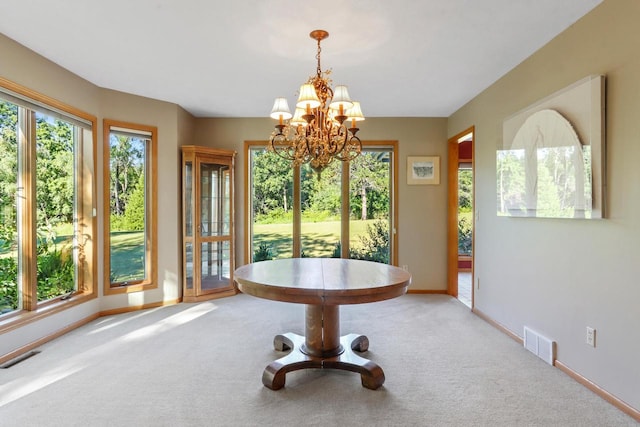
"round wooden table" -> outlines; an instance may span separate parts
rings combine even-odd
[[[305,337],[290,332],[274,337],[274,348],[279,351],[292,350],[287,355],[273,362],[266,367],[262,377],[263,385],[276,391],[285,385],[286,372],[309,368],[325,368],[340,369],[360,373],[363,387],[376,390],[385,382],[384,372],[377,364],[354,353],[366,351],[370,343],[365,335],[351,334],[340,337],[339,306],[343,304],[355,304],[375,302],[397,297],[406,293],[412,277],[407,271],[389,265],[366,261],[330,258],[295,258],[257,262],[235,269],[234,278],[240,291],[257,297],[279,301],[306,304]]]

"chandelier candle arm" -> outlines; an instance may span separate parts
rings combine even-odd
[[[318,175],[335,159],[342,161],[351,161],[361,153],[362,145],[356,134],[359,130],[355,123],[364,119],[359,103],[351,100],[346,86],[341,85],[331,88],[330,70],[322,72],[320,64],[321,49],[320,41],[328,37],[329,33],[321,29],[310,32],[310,37],[317,41],[317,64],[316,75],[312,76],[300,87],[294,116],[290,112],[286,98],[276,98],[270,117],[279,120],[270,138],[267,149],[292,162],[295,167],[307,162]],[[351,120],[351,127],[347,128],[344,124],[345,120]]]

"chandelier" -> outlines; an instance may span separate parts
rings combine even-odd
[[[330,35],[325,30],[315,30],[310,33],[310,37],[317,41],[317,66],[316,75],[312,76],[300,87],[295,112],[291,114],[286,98],[276,98],[270,116],[279,121],[269,140],[268,150],[274,152],[283,158],[292,161],[295,167],[306,163],[319,175],[335,159],[342,161],[351,161],[361,153],[362,145],[356,134],[359,130],[355,123],[365,119],[361,111],[359,103],[350,99],[346,86],[341,85],[331,88],[330,70],[322,71],[320,65],[321,41]],[[345,121],[351,124],[350,129],[345,125]]]

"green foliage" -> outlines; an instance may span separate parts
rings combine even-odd
[[[53,225],[72,222],[74,205],[74,152],[73,125],[38,114],[36,114],[36,183],[38,218],[38,226]]]
[[[526,210],[525,201],[522,196],[524,195],[525,184],[524,180],[525,174],[524,157],[514,150],[500,150],[497,154],[497,190],[499,202],[498,209],[498,213],[503,215],[510,211],[519,211],[524,214]]]
[[[16,195],[17,185],[17,106],[9,103],[0,101],[0,154],[0,192],[0,224],[4,224],[13,223],[15,228],[16,216],[15,200]],[[0,239],[6,240],[4,236],[0,235]]]
[[[471,169],[460,169],[458,172],[458,202],[459,210],[465,212],[469,212],[472,210],[472,206],[473,200],[472,201],[473,187],[473,177]]]
[[[389,235],[389,226],[387,222],[383,220],[379,220],[367,225],[367,233],[359,237],[360,243],[360,247],[350,249],[350,258],[384,263],[388,264],[390,256]]]
[[[339,242],[337,242],[334,246],[331,258],[341,258],[342,254],[341,247],[341,243]]]
[[[254,190],[253,207],[255,214],[266,214],[273,209],[280,208],[285,212],[290,211],[293,200],[293,170],[292,163],[282,158],[274,153],[265,150],[261,151],[252,151],[252,169]]]
[[[281,158],[276,154],[264,151],[252,151],[253,211],[257,223],[279,223],[291,212],[293,197],[293,163]],[[350,164],[350,178],[349,201],[352,217],[361,219],[386,218],[389,212],[390,176],[389,152],[364,152]],[[320,215],[330,218],[340,217],[342,202],[342,173],[343,163],[339,161],[332,161],[319,177],[307,164],[301,165],[301,207],[304,220],[318,221]]]
[[[5,258],[0,258],[0,314],[17,309],[18,304],[17,281],[18,268],[17,261],[14,257],[7,257]]]
[[[253,260],[255,262],[268,260],[272,260],[273,256],[271,246],[266,243],[262,242],[258,246],[254,251],[254,255]]]
[[[144,163],[145,141],[144,139],[121,135],[112,133],[109,140],[110,147],[109,160],[110,180],[109,184],[110,198],[110,209],[112,214],[121,215],[125,213],[127,204],[135,187],[144,171]]]
[[[73,258],[68,254],[62,251],[57,250],[53,250],[44,253],[38,256],[38,301],[45,300],[68,293],[74,290],[74,267]]]
[[[589,145],[582,148],[565,146],[539,149],[532,155],[527,155],[524,150],[498,150],[497,161],[497,174],[498,214],[526,215],[533,211],[537,217],[581,217],[585,215],[582,209],[592,205],[591,172],[591,156]],[[536,178],[527,182],[527,176]]]
[[[145,224],[145,185],[144,174],[141,174],[135,187],[132,191],[125,209],[124,216],[124,222],[127,231],[140,231],[144,230]]]
[[[38,244],[37,265],[37,290],[38,300],[42,301],[68,293],[74,290],[75,286],[74,275],[74,262],[70,248],[59,250],[57,248],[51,249],[49,242],[45,239],[40,239]],[[18,265],[16,257],[2,257],[0,261],[0,313],[11,311],[18,308]]]
[[[124,216],[124,215],[111,214],[110,217],[110,228],[112,232],[125,231],[127,230],[126,224],[126,220]]]
[[[458,219],[458,253],[462,255],[472,255],[472,223],[469,217],[460,215]]]
[[[327,210],[321,211],[317,211],[309,209],[302,213],[302,222],[308,223],[311,222],[315,223],[319,222],[334,221],[339,221],[340,219],[339,215],[335,215],[332,211]]]
[[[303,165],[301,169],[303,178],[302,183],[303,191],[301,195],[303,215],[313,212],[328,212],[330,216],[335,216],[339,217],[341,209],[342,200],[341,196],[341,178],[342,162],[338,161],[334,161],[321,173],[321,180],[312,170],[309,165]]]
[[[267,212],[262,214],[256,215],[256,222],[262,224],[275,224],[292,223],[293,213],[291,210],[286,212],[281,208],[277,207]]]
[[[350,163],[350,207],[352,216],[358,217],[362,220],[379,217],[379,213],[378,209],[382,209],[384,213],[388,213],[389,205],[389,164],[388,153],[384,152],[364,152]],[[376,204],[372,204],[370,199],[376,200]]]

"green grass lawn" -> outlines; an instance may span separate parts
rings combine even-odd
[[[111,272],[110,274],[112,283],[120,283],[126,281],[140,280],[144,278],[145,270],[144,260],[145,256],[144,235],[144,231],[134,231],[132,232],[117,232],[111,233]]]
[[[115,282],[131,281],[144,278],[144,234],[141,230],[131,232],[115,232],[111,234],[111,280]],[[305,256],[314,257],[328,257],[332,255],[336,244],[340,241],[341,225],[340,221],[324,221],[320,222],[302,222],[302,246]],[[292,226],[290,222],[285,224],[254,224],[254,248],[263,241],[270,245],[275,258],[290,258],[292,254]],[[350,247],[359,247],[359,236],[366,234],[368,224],[372,224],[376,220],[351,220],[350,225]],[[70,236],[61,234],[56,240],[57,245],[66,243],[70,240]]]
[[[327,257],[332,255],[336,243],[340,242],[341,226],[340,221],[325,221],[321,222],[305,222],[301,223],[302,249],[305,255],[311,257]],[[290,258],[292,254],[292,224],[253,224],[254,236],[253,245],[255,249],[260,243],[265,242],[271,246],[274,258]],[[351,220],[350,225],[350,245],[354,247],[359,245],[359,236],[366,234],[367,225],[372,223],[376,220]]]

